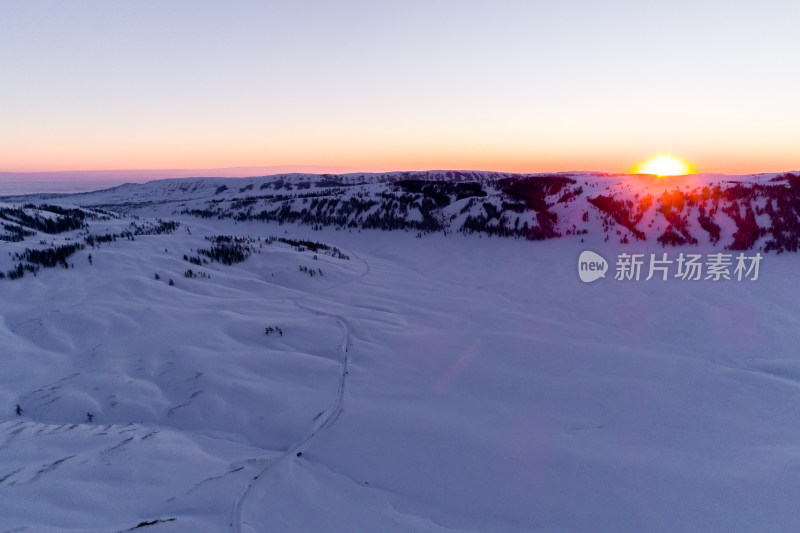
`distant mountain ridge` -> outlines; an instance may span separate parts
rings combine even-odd
[[[648,243],[663,246],[700,246],[734,250],[797,251],[800,241],[800,174],[776,173],[735,176],[707,174],[660,178],[654,176],[581,172],[530,174],[483,171],[434,170],[375,173],[325,174],[292,173],[248,178],[178,178],[122,185],[99,191],[69,195],[34,195],[28,199],[44,198],[127,213],[230,219],[239,222],[272,222],[344,229],[405,230],[421,235],[432,232],[471,234],[537,240],[570,237],[592,243],[613,242],[624,244]]]

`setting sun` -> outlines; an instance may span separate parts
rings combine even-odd
[[[653,174],[659,176],[668,176],[692,174],[696,172],[695,168],[688,162],[682,158],[668,154],[660,154],[642,161],[635,166],[631,172],[638,174]]]

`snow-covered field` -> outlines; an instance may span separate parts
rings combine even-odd
[[[142,198],[142,185],[107,193],[63,198],[62,205],[107,205],[129,199],[124,217],[90,221],[91,234],[114,233],[159,217],[181,222],[175,233],[136,236],[74,253],[70,269],[55,268],[0,283],[0,532],[135,531],[552,532],[799,531],[800,527],[800,354],[797,347],[800,313],[795,280],[800,262],[796,254],[765,254],[758,281],[616,281],[612,275],[587,285],[577,278],[577,257],[587,248],[611,258],[620,251],[663,252],[653,241],[623,245],[598,231],[538,242],[473,235],[325,228],[268,222],[207,219],[178,214],[192,190]],[[214,234],[255,238],[253,255],[236,265],[186,263]],[[267,241],[271,236],[317,241],[338,247],[350,259]],[[11,253],[32,246],[29,242],[0,244]],[[42,237],[60,244],[76,233]],[[704,241],[689,251],[720,251]],[[185,278],[187,267],[202,276]]]

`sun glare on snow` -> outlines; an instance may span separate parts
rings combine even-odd
[[[692,174],[696,172],[693,166],[683,158],[667,154],[660,154],[647,159],[639,163],[633,168],[631,172],[637,174],[653,174],[660,177]]]

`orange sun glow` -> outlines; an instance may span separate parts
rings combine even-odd
[[[634,166],[631,172],[637,174],[653,174],[660,177],[692,174],[696,172],[695,168],[688,162],[684,159],[670,154],[659,154],[643,161]]]

